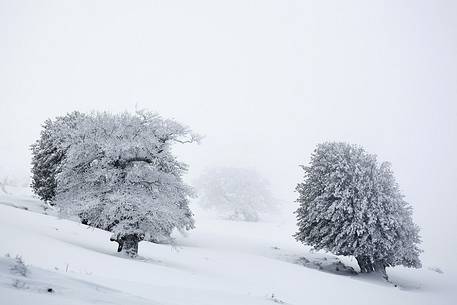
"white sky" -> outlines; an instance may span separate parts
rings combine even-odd
[[[200,146],[180,148],[178,154],[190,164],[189,180],[208,166],[252,166],[268,177],[277,195],[292,203],[296,196],[293,190],[301,175],[298,164],[307,163],[315,144],[328,140],[340,140],[363,145],[382,160],[391,161],[401,188],[416,210],[415,218],[423,228],[424,239],[432,240],[439,235],[454,234],[456,225],[457,153],[457,1],[286,1],[211,0],[117,1],[0,1],[0,176],[23,177],[29,175],[30,157],[28,147],[39,135],[40,125],[45,119],[71,111],[109,110],[115,112],[144,107],[186,124],[206,137]]]

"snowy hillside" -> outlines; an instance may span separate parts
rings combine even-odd
[[[116,253],[116,244],[109,241],[110,233],[58,218],[39,201],[33,198],[27,189],[9,187],[0,196],[0,304],[94,304],[98,303],[121,304],[157,304],[210,305],[235,304],[239,305],[276,304],[455,304],[457,293],[455,287],[456,278],[453,269],[446,269],[438,262],[423,260],[424,267],[419,270],[398,267],[388,269],[391,284],[380,279],[356,274],[357,269],[355,261],[349,258],[341,259],[329,254],[310,252],[308,248],[295,242],[291,236],[295,230],[295,221],[292,214],[276,221],[253,223],[219,220],[196,213],[196,228],[186,236],[176,236],[176,246],[154,244],[146,242],[140,243],[139,258],[130,260]],[[15,256],[21,256],[27,268],[23,268]]]

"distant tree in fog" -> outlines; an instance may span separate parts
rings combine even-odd
[[[268,182],[253,170],[241,168],[226,168],[215,168],[208,170],[197,180],[196,185],[199,197],[198,203],[204,208],[209,209],[213,209],[224,217],[230,219],[248,221],[257,221],[261,213],[270,212],[279,206],[270,191]]]
[[[56,185],[53,200],[64,216],[78,216],[84,224],[113,232],[111,240],[118,242],[119,250],[133,257],[137,255],[139,241],[144,240],[158,240],[169,239],[173,229],[188,230],[194,227],[192,214],[188,206],[189,198],[193,193],[190,187],[183,183],[182,176],[187,169],[187,165],[178,161],[171,153],[171,146],[175,143],[188,143],[197,141],[198,137],[191,133],[189,129],[172,120],[163,119],[157,115],[146,112],[138,112],[134,114],[125,113],[117,115],[106,113],[98,113],[87,115],[78,120],[76,128],[64,126],[58,130],[59,148],[65,152],[59,162],[57,174],[55,178]]]
[[[385,268],[398,265],[417,268],[421,266],[419,255],[421,251],[418,247],[420,241],[418,233],[419,229],[412,221],[412,208],[404,199],[395,180],[389,163],[378,164],[376,156],[367,153],[362,147],[343,143],[325,143],[317,146],[312,156],[309,166],[302,166],[305,172],[304,181],[297,186],[300,206],[296,212],[298,223],[298,231],[295,235],[296,239],[315,248],[329,251],[337,255],[355,256],[362,272],[380,272],[387,278]]]

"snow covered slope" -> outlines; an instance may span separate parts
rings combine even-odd
[[[134,260],[120,256],[116,251],[116,245],[109,241],[110,233],[90,228],[78,223],[43,214],[43,205],[26,191],[8,189],[9,194],[0,194],[0,305],[22,304],[130,304],[235,305],[280,304],[455,304],[457,299],[456,278],[453,269],[443,269],[444,273],[429,267],[440,263],[424,261],[424,268],[420,270],[397,268],[387,270],[392,283],[353,273],[357,268],[354,261],[349,258],[338,258],[330,254],[310,252],[308,248],[296,243],[291,236],[295,229],[295,222],[292,215],[275,222],[249,223],[219,220],[196,215],[197,228],[184,237],[179,235],[175,246],[163,245],[141,242],[139,251],[140,257]],[[17,272],[16,254],[21,256],[28,270],[25,276]]]

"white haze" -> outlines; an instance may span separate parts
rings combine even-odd
[[[316,143],[335,140],[360,144],[383,160],[391,161],[402,190],[415,209],[414,219],[422,228],[424,247],[443,263],[455,260],[450,253],[457,253],[456,227],[457,151],[457,1],[447,1],[259,1],[236,0],[226,1],[197,0],[153,1],[0,1],[0,175],[20,179],[29,175],[30,154],[28,147],[39,136],[40,125],[45,119],[71,111],[107,110],[113,112],[146,108],[186,124],[205,137],[200,146],[179,147],[176,152],[190,165],[189,182],[210,166],[254,167],[269,179],[276,195],[294,205],[294,187],[303,174],[297,165],[307,163]]]

